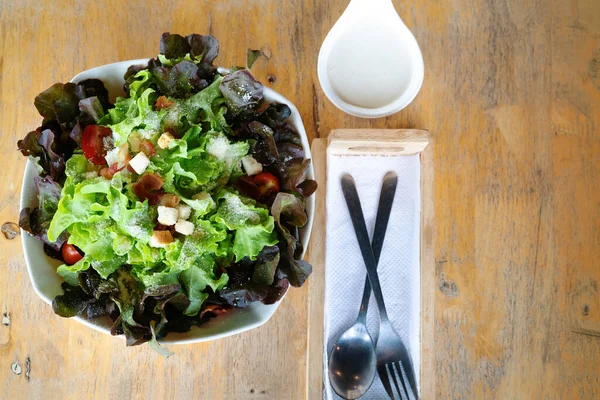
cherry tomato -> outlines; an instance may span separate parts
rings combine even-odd
[[[252,177],[248,176],[243,176],[236,180],[235,185],[240,192],[245,195],[268,205],[272,203],[276,195],[280,189],[279,179],[271,173],[267,172],[263,172]]]
[[[103,139],[112,135],[112,131],[106,127],[95,125],[88,125],[85,129],[82,136],[81,146],[84,154],[89,161],[96,165],[106,165],[105,155],[106,157],[106,149],[104,145]]]
[[[66,243],[62,245],[61,253],[63,258],[66,264],[71,265],[75,264],[83,258],[83,256],[78,250],[75,246],[74,246],[70,244]]]
[[[239,192],[246,196],[250,197],[254,199],[258,199],[259,197],[258,186],[253,182],[252,177],[248,176],[243,176],[235,181],[235,186]]]
[[[268,172],[262,172],[252,178],[253,182],[258,186],[259,197],[264,198],[273,196],[280,191],[280,186],[278,178],[272,174]]]

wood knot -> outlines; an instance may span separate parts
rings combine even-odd
[[[276,78],[275,75],[271,74],[270,73],[267,77],[267,79],[270,84],[274,84],[276,82]]]
[[[4,235],[6,239],[11,240],[15,238],[19,233],[19,227],[16,223],[12,222],[6,222],[1,226],[1,230]]]
[[[590,312],[590,308],[589,305],[585,304],[582,308],[582,314],[585,316],[589,316]]]
[[[18,360],[11,364],[11,370],[14,374],[19,375],[22,373],[22,369],[20,365]]]
[[[443,273],[440,278],[439,285],[439,290],[444,294],[447,296],[452,297],[458,297],[458,296],[460,292],[455,282],[451,280],[446,280],[445,276]]]
[[[10,325],[11,321],[10,314],[8,311],[6,305],[3,313],[1,321],[3,325],[8,326]]]

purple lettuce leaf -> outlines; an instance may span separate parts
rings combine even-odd
[[[276,270],[279,263],[280,257],[279,248],[275,245],[273,246],[268,246],[263,249],[257,258],[252,276],[252,280],[256,283],[271,286],[274,282]]]
[[[79,146],[80,146],[83,132],[82,124],[79,122],[77,122],[69,134],[70,139],[71,139]]]
[[[304,180],[303,182],[297,185],[297,189],[300,194],[304,197],[308,197],[314,193],[317,190],[318,186],[317,182],[313,180]]]
[[[191,34],[186,37],[186,39],[190,46],[190,54],[192,58],[196,58],[201,57],[201,64],[206,65],[212,65],[213,61],[218,55],[219,48],[218,41],[214,37],[210,35]]]
[[[197,92],[207,87],[209,84],[206,79],[201,78],[199,67],[191,61],[183,60],[172,67],[151,65],[150,70],[156,83],[159,92],[168,96],[172,96],[181,97],[193,92]]]
[[[277,149],[279,154],[280,160],[284,163],[287,161],[294,159],[304,159],[305,154],[303,149],[301,145],[297,145],[289,142],[277,142]]]
[[[55,243],[48,240],[47,233],[51,221],[57,209],[61,194],[61,187],[48,176],[44,178],[38,176],[33,179],[38,192],[38,207],[32,208],[25,208],[20,212],[19,226],[26,231],[53,249],[59,251],[67,238],[64,232]]]
[[[248,131],[252,134],[256,141],[252,149],[252,156],[260,163],[265,166],[273,165],[279,158],[278,149],[273,136],[273,131],[267,126],[256,121],[248,123]]]
[[[95,79],[90,79],[77,83],[55,84],[37,96],[34,102],[37,109],[44,119],[41,127],[27,134],[24,139],[18,141],[17,146],[23,155],[35,157],[44,174],[49,175],[56,181],[62,181],[66,160],[70,157],[80,141],[81,133],[87,124],[94,123],[105,114],[111,106],[108,97],[108,92],[102,81]]]
[[[108,89],[104,85],[102,81],[98,79],[87,79],[76,84],[82,89],[83,95],[80,100],[86,98],[95,97],[99,100],[104,112],[113,107],[109,100],[109,96]]]
[[[191,47],[186,39],[180,35],[176,34],[170,34],[168,31],[162,34],[160,42],[160,53],[164,55],[168,59],[172,59],[183,58],[187,54],[191,52]]]
[[[229,285],[228,287],[221,290],[220,296],[227,301],[227,303],[234,307],[241,308],[248,307],[252,302],[261,301],[267,297],[269,293],[269,287],[266,285],[256,283],[252,281]]]
[[[248,306],[253,302],[260,301],[266,304],[271,304],[277,301],[283,296],[289,285],[287,278],[277,268],[280,263],[279,259],[280,255],[278,246],[267,246],[261,252],[254,261],[246,258],[226,269],[229,276],[229,282],[227,286],[219,292],[219,296],[227,302],[231,306],[239,308],[244,308]]]
[[[225,98],[228,109],[228,116],[234,117],[243,113],[252,113],[258,106],[263,97],[263,86],[260,82],[256,81],[252,75],[246,70],[239,70],[225,76],[221,82],[220,89]]]
[[[90,124],[95,124],[99,120],[105,115],[105,111],[101,101],[97,96],[91,96],[83,99],[79,101],[79,108],[82,113],[80,120],[86,122]]]
[[[273,129],[280,125],[285,124],[285,120],[291,115],[291,110],[287,105],[279,103],[272,103],[256,117],[257,120]]]
[[[217,41],[213,36],[209,35],[191,34],[185,37],[177,34],[172,34],[166,32],[161,36],[160,45],[160,53],[170,60],[183,58],[188,54],[194,59],[200,59],[200,63],[211,64],[218,55],[219,46]]]
[[[62,287],[65,294],[56,296],[52,304],[54,312],[58,315],[62,317],[68,318],[84,314],[89,304],[94,302],[95,298],[89,296],[79,287],[75,287],[63,282]]]
[[[18,148],[24,156],[31,156],[37,158],[38,163],[44,172],[55,180],[59,180],[64,172],[65,166],[65,159],[60,155],[56,153],[54,148],[58,147],[55,141],[56,135],[51,129],[45,129],[41,131],[39,130],[29,132],[25,137],[17,143]]]
[[[216,316],[215,314],[202,311],[193,316],[188,316],[182,313],[190,302],[185,295],[181,296],[177,295],[165,305],[164,310],[166,318],[166,323],[160,326],[160,330],[156,332],[158,337],[163,337],[170,332],[178,332],[180,333],[189,331],[193,326],[200,326]],[[222,309],[227,309],[232,307],[223,299],[214,293],[210,293],[208,298],[203,305],[203,310],[207,307],[215,305]]]
[[[310,164],[310,160],[301,158],[292,158],[294,159],[284,160],[277,165],[277,169],[279,173],[280,182],[283,189],[289,192],[297,191],[297,186],[305,180],[306,176],[306,172]]]
[[[48,120],[56,120],[62,125],[67,124],[75,120],[79,115],[79,103],[82,99],[97,96],[105,111],[111,106],[108,100],[108,92],[103,83],[97,79],[89,79],[78,83],[56,83],[38,95],[34,100],[34,104],[41,116]]]
[[[145,288],[131,274],[130,267],[124,266],[104,280],[92,267],[78,275],[79,286],[73,286],[63,283],[64,294],[57,296],[53,302],[54,309],[57,314],[64,317],[80,316],[89,319],[108,314],[112,320],[111,335],[125,334],[127,346],[139,345],[152,339],[152,329],[158,338],[163,337],[170,332],[184,332],[213,318],[217,314],[209,312],[201,312],[193,317],[186,316],[182,313],[190,302],[187,296],[182,292],[180,284],[170,284]],[[231,307],[220,297],[211,292],[204,306],[225,310]]]
[[[290,285],[289,280],[280,273],[276,273],[275,280],[273,284],[269,288],[269,293],[262,301],[265,305],[273,304],[280,300],[287,291]]]
[[[192,34],[185,37],[167,32],[162,35],[160,43],[160,52],[170,63],[164,65],[157,59],[151,59],[146,68],[150,71],[161,94],[180,97],[185,96],[190,93],[198,92],[207,87],[214,78],[217,69],[212,64],[218,53],[218,42],[214,37],[207,35]],[[129,79],[133,80],[132,76],[140,70],[133,69],[125,74],[127,90],[130,83]],[[192,61],[185,59],[188,54]]]
[[[83,91],[77,84],[71,83],[56,83],[38,95],[35,99],[34,104],[40,115],[49,120],[56,120],[62,124],[74,120],[78,113],[78,103],[83,97]]]
[[[135,81],[135,75],[139,72],[143,70],[148,68],[148,65],[138,64],[137,65],[133,65],[129,66],[124,75],[124,78],[125,82],[123,86],[123,89],[126,95],[126,97],[128,97],[130,92],[130,86],[133,81]]]
[[[296,236],[289,231],[297,232],[297,228],[304,226],[307,221],[307,217],[303,201],[292,194],[280,192],[277,195],[271,207],[271,213],[274,219],[280,240],[279,245],[281,253],[281,257],[278,267],[283,276],[288,279],[291,285],[297,287],[302,286],[312,271],[312,266],[305,261],[296,259],[302,251],[301,244]]]

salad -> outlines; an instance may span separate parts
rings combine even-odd
[[[37,164],[39,175],[33,180],[38,191],[38,206],[21,210],[20,227],[43,242],[46,254],[63,261],[56,271],[64,279],[63,292],[52,301],[55,313],[64,317],[79,316],[88,319],[107,316],[112,320],[111,334],[124,334],[128,345],[137,345],[176,332],[184,332],[236,307],[242,308],[257,300],[269,305],[278,301],[290,286],[302,286],[313,268],[300,258],[302,251],[298,229],[307,223],[304,199],[316,191],[317,183],[304,177],[311,160],[306,161],[299,134],[286,122],[291,110],[285,105],[263,101],[263,86],[248,71],[259,52],[249,50],[246,68],[235,67],[222,75],[212,64],[219,51],[216,38],[197,34],[185,36],[163,33],[160,43],[160,54],[145,65],[131,65],[125,75],[124,95],[111,104],[104,82],[94,78],[77,83],[56,83],[35,98],[35,106],[44,119],[40,127],[18,142],[18,149]]]

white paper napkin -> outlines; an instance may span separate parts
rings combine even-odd
[[[343,156],[328,154],[327,163],[327,201],[325,309],[324,399],[339,399],[329,384],[327,365],[329,353],[337,337],[355,322],[361,301],[366,270],[341,189],[340,178],[343,173],[349,173],[354,177],[369,233],[372,237],[383,176],[389,171],[395,171],[398,176],[398,184],[378,268],[379,277],[389,317],[393,326],[404,342],[412,358],[416,379],[419,385],[420,357],[420,165],[419,155],[407,156]],[[374,341],[377,337],[379,322],[375,299],[371,296],[367,327]],[[363,399],[384,399],[388,397],[378,376]]]

